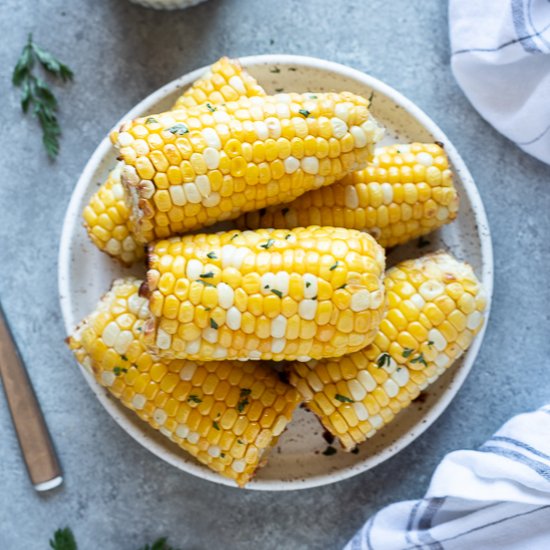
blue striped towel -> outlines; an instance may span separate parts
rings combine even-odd
[[[550,550],[550,405],[533,412],[519,415],[506,423],[498,432],[476,451],[462,450],[449,453],[436,469],[425,497],[421,500],[396,503],[384,508],[373,516],[346,546],[345,550],[532,550]]]
[[[527,152],[550,165],[550,0],[450,0],[449,15],[451,46],[452,53],[451,66],[456,79],[470,101],[483,117],[499,131]]]

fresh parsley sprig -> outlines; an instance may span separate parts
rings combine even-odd
[[[77,544],[73,534],[70,528],[66,527],[67,528],[56,530],[53,537],[49,542],[50,546],[53,550],[78,550]],[[150,545],[150,543],[144,546],[139,550],[176,550],[175,548],[168,544],[166,537],[163,537],[158,539]]]
[[[59,139],[61,131],[57,117],[58,103],[48,83],[38,76],[34,74],[33,70],[38,63],[49,74],[66,82],[73,79],[73,72],[50,53],[43,49],[33,42],[32,34],[29,34],[27,43],[24,47],[13,71],[12,80],[13,85],[22,89],[21,104],[23,112],[27,113],[30,107],[38,119],[42,130],[44,146],[49,157],[53,160],[59,152]]]

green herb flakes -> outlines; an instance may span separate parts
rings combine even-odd
[[[188,128],[185,124],[181,123],[178,123],[168,128],[169,133],[170,132],[176,135],[183,135],[189,133],[189,129]]]

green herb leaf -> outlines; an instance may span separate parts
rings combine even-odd
[[[190,132],[188,128],[185,124],[181,123],[177,123],[169,128],[167,130],[173,134],[179,135],[183,135]]]
[[[225,456],[225,453],[221,452],[223,453],[220,453],[220,457],[223,458],[225,458],[226,454]]]
[[[237,443],[242,444],[244,444],[244,441],[240,440],[242,439],[237,439]]]
[[[382,352],[384,353],[380,354],[376,361],[378,367],[381,368],[385,366],[389,366],[391,361],[391,356],[386,352]]]
[[[141,548],[139,549],[142,550],[176,550],[175,548],[171,546],[167,543],[167,537],[163,537],[158,539],[151,545],[148,544]]]
[[[355,403],[353,402],[355,401],[348,397],[337,393],[335,396],[335,399],[343,403]]]
[[[218,330],[219,326],[215,320],[211,318],[210,320],[210,324],[211,328]]]
[[[215,252],[212,251],[207,254],[207,257],[210,259],[217,259],[217,257],[215,253]]]
[[[307,281],[305,285],[307,289],[308,288],[311,286],[311,282]]]
[[[424,365],[425,366],[427,366],[427,363],[422,353],[421,352],[418,356],[412,359],[411,358],[411,363],[420,363]]]
[[[343,289],[345,289],[347,287],[347,283],[342,284],[339,288],[338,286],[338,290]]]
[[[121,355],[121,359],[125,361],[128,361],[128,359],[126,355]]]
[[[372,105],[372,102],[374,97],[374,93],[375,92],[371,91],[371,95],[370,93],[368,100],[370,105],[371,103]]]
[[[405,358],[407,358],[415,351],[411,348],[404,348],[402,355]]]
[[[77,550],[77,546],[76,541],[70,527],[65,528],[56,530],[53,537],[49,542],[50,547],[54,550]]]
[[[48,155],[51,159],[55,158],[59,151],[59,139],[61,132],[58,120],[55,114],[58,108],[58,103],[49,85],[33,73],[37,60],[45,71],[64,81],[71,80],[73,76],[72,71],[52,55],[35,44],[32,39],[32,35],[29,35],[27,43],[23,48],[12,75],[12,83],[22,89],[21,106],[24,113],[28,112],[31,105],[33,114],[37,117],[42,130],[42,141]]]
[[[201,279],[213,278],[214,277],[214,273],[210,271],[199,275]]]
[[[230,240],[234,240],[237,236],[238,237],[239,234],[237,233],[233,235],[230,239]]]
[[[148,117],[145,122],[148,124],[158,123],[158,120],[156,118],[152,117]]]
[[[126,368],[124,368],[119,366],[115,366],[113,369],[113,373],[118,377],[119,376],[123,373],[125,373],[129,370]]]
[[[280,93],[284,91],[284,88],[275,88],[275,91],[276,93]]]
[[[285,237],[285,240],[287,240],[291,238],[291,234],[287,234]]]
[[[270,239],[267,240],[267,242],[259,246],[262,248],[266,249],[268,249],[274,244],[275,240],[270,238]]]
[[[331,446],[329,446],[321,453],[326,456],[331,456],[337,453],[337,449]]]
[[[192,394],[188,396],[187,401],[193,403],[197,403],[197,404],[202,402],[202,399],[200,398],[195,394]]]
[[[250,395],[252,390],[247,388],[242,388],[240,391],[240,397],[245,397]]]
[[[206,103],[206,106],[210,112],[214,112],[218,109],[217,108],[212,106],[210,103]]]
[[[328,269],[331,271],[335,270],[338,266],[339,265],[339,261],[336,261],[335,264],[334,264]]]
[[[212,426],[213,424],[213,428],[219,431],[220,429],[219,425],[217,421],[213,421]]]
[[[427,345],[431,348],[434,344],[434,342],[430,340],[427,343]]]
[[[305,109],[299,109],[299,113],[306,118],[307,118],[310,116],[311,112]]]
[[[279,68],[277,66],[273,66],[275,67],[270,68],[270,72],[276,74],[281,72]]]
[[[283,296],[283,293],[279,290],[275,289],[271,289],[271,292],[280,298],[284,297]]]

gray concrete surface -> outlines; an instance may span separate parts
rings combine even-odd
[[[548,377],[550,280],[550,168],[527,156],[494,131],[477,115],[456,85],[450,72],[446,4],[443,0],[348,0],[344,3],[327,0],[213,0],[185,12],[159,13],[131,5],[125,0],[4,0],[0,9],[2,123],[0,127],[0,297],[11,322],[62,459],[66,481],[64,487],[49,496],[37,496],[27,480],[4,400],[0,397],[0,546],[1,550],[42,550],[55,527],[71,525],[83,549],[132,550],[162,534],[182,549],[340,548],[371,513],[394,500],[420,497],[437,462],[451,449],[477,446],[510,415],[539,406],[549,399],[550,381]],[[63,216],[76,179],[99,140],[122,114],[144,96],[175,77],[224,55],[236,56],[258,53],[290,53],[307,54],[345,63],[368,72],[400,90],[432,116],[455,143],[475,176],[487,209],[493,233],[496,262],[496,286],[492,318],[475,368],[454,402],[430,430],[400,454],[368,473],[332,486],[295,493],[260,493],[234,490],[196,479],[161,462],[123,433],[96,401],[63,344],[64,333],[57,297],[57,250]],[[18,93],[10,86],[9,73],[29,32],[76,70],[76,82],[58,91],[64,132],[61,155],[55,164],[45,158],[36,121],[20,114]]]

